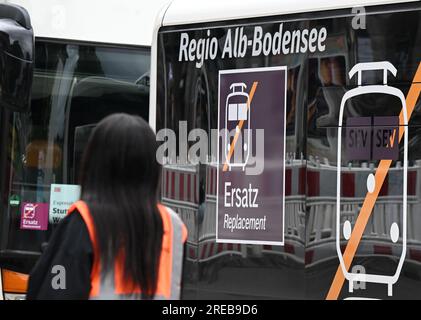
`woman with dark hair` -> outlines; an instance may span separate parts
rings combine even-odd
[[[45,251],[30,275],[27,299],[85,299],[89,298],[106,299],[139,298],[143,299],[162,298],[175,299],[179,298],[182,266],[183,244],[188,236],[185,226],[174,212],[158,203],[161,166],[156,159],[157,143],[153,131],[142,118],[125,114],[114,114],[101,121],[92,133],[84,153],[80,175],[81,193],[81,200],[72,205],[65,219],[61,221]],[[65,271],[65,277],[61,279],[59,270]]]

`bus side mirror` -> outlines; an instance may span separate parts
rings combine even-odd
[[[25,112],[29,111],[30,107],[33,72],[34,50],[34,36],[28,12],[20,6],[8,4],[0,4],[0,108],[4,107],[19,112]]]

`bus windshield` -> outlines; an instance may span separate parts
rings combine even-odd
[[[3,161],[0,161],[1,193],[3,199],[0,210],[0,257],[3,267],[16,268],[21,272],[28,272],[57,224],[66,214],[66,205],[78,198],[81,189],[77,185],[77,174],[82,153],[90,133],[97,122],[107,115],[117,112],[125,112],[142,116],[147,120],[149,108],[149,82],[150,52],[149,48],[129,47],[122,47],[52,41],[44,39],[37,39],[35,46],[36,63],[34,73],[31,108],[29,113],[5,113],[1,118],[3,128],[1,150]],[[32,255],[34,261],[16,265],[16,257]]]

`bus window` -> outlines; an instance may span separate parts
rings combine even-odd
[[[8,268],[15,271],[28,273],[39,255],[43,246],[48,240],[57,223],[66,213],[62,208],[53,213],[50,203],[54,183],[54,191],[63,192],[65,200],[72,201],[77,195],[77,172],[82,153],[90,133],[97,122],[111,113],[124,112],[135,114],[148,118],[150,52],[148,48],[134,47],[122,47],[80,43],[61,42],[44,39],[35,39],[35,66],[33,79],[31,108],[28,113],[10,113],[0,120],[7,124],[7,132],[1,131],[9,137],[7,145],[1,145],[1,153],[7,153],[7,161],[1,162],[0,176],[6,177],[8,186],[2,196],[6,199],[0,212],[0,267]]]
[[[197,170],[193,176],[182,166],[183,159],[164,168],[162,200],[177,211],[189,229],[187,257],[188,275],[183,284],[185,298],[204,299],[315,298],[345,298],[349,297],[390,298],[391,290],[380,290],[369,285],[351,295],[353,281],[342,285],[343,264],[338,264],[344,250],[352,256],[350,266],[373,279],[391,279],[390,275],[400,273],[400,284],[393,289],[393,297],[408,298],[408,292],[401,284],[416,282],[419,271],[413,266],[420,262],[420,233],[415,226],[419,225],[419,201],[417,173],[420,167],[418,144],[421,114],[417,108],[421,38],[420,9],[419,2],[390,5],[381,0],[378,6],[366,6],[366,28],[353,28],[351,8],[341,9],[352,2],[338,1],[338,11],[324,11],[319,2],[305,2],[313,11],[291,15],[281,5],[259,4],[266,13],[257,15],[254,8],[237,6],[233,12],[215,2],[203,4],[202,11],[196,6],[190,11],[179,1],[174,1],[167,11],[157,32],[156,58],[153,62],[156,103],[156,129],[174,129],[176,141],[183,140],[182,123],[188,122],[188,132],[199,128],[212,135],[212,129],[238,132],[249,125],[252,130],[265,129],[265,156],[273,149],[284,147],[284,165],[266,162],[275,172],[283,170],[285,178],[260,176],[256,186],[273,190],[284,183],[284,193],[274,197],[285,202],[277,214],[284,214],[283,231],[285,238],[283,246],[250,241],[242,230],[239,238],[220,239],[221,221],[226,211],[219,209],[225,195],[220,184],[223,168],[241,164],[234,159],[238,146],[245,150],[246,145],[230,136],[221,139],[215,148],[208,147],[208,154],[218,150],[218,159],[198,164],[207,171]],[[227,87],[243,83],[248,86],[243,93],[251,92],[250,84],[245,77],[228,79],[219,75],[280,66],[287,68],[286,82],[279,81],[279,90],[268,91],[265,101],[275,100],[279,91],[286,89],[284,126],[272,113],[263,111],[266,103],[251,104],[249,113],[242,112],[239,104],[246,102],[237,95],[242,89]],[[413,110],[408,127],[408,146],[394,142],[403,99],[368,91],[344,102],[343,115],[340,110],[343,98],[356,88],[368,84],[385,88],[384,73],[368,68],[371,63],[387,61],[397,69],[396,76],[390,77],[389,84],[412,101]],[[378,150],[387,150],[379,157],[388,162],[391,157],[387,152],[396,152],[386,169],[370,209],[359,217],[363,202],[373,194],[368,177],[380,161],[371,157]],[[359,133],[348,135],[351,162],[341,163],[339,117],[353,119]],[[305,40],[305,50],[299,50],[299,35],[308,35],[313,30],[326,30],[323,48],[311,50]],[[368,76],[360,83],[348,75],[355,65],[367,63]],[[349,239],[353,227],[364,225],[359,246]],[[279,127],[278,135],[285,129],[284,144],[275,141],[268,130]],[[214,44],[214,55],[206,56],[205,43]],[[197,103],[198,92],[196,84],[205,83],[200,92],[204,103]],[[378,135],[377,146],[370,143],[375,131]],[[294,43],[294,51],[282,46]],[[356,156],[362,151],[366,151],[364,159]],[[255,215],[266,213],[260,206]],[[193,194],[199,194],[198,203],[194,202]],[[229,174],[236,181],[235,168]],[[413,222],[404,227],[406,217]],[[257,141],[251,139],[249,151]],[[228,203],[234,215],[239,213]],[[289,41],[294,33],[297,41]],[[265,119],[260,125],[259,114]],[[227,162],[222,157],[231,154]],[[403,156],[407,149],[408,161]]]

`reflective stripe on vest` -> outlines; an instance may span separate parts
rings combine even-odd
[[[157,205],[162,218],[164,235],[163,236],[160,263],[158,271],[157,287],[154,299],[180,299],[180,290],[182,270],[183,245],[187,238],[187,230],[184,224],[175,212],[161,205]],[[68,209],[68,215],[77,209],[81,215],[87,227],[94,251],[94,260],[91,273],[91,286],[90,299],[97,299],[105,300],[114,299],[141,299],[141,294],[139,288],[133,289],[133,284],[123,282],[123,260],[121,257],[117,258],[114,267],[106,274],[101,271],[100,256],[93,219],[85,202],[79,200]]]

